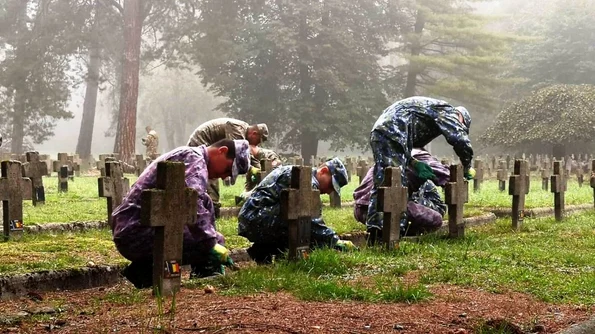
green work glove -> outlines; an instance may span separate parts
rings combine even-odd
[[[474,179],[476,174],[476,170],[472,167],[465,171],[464,176],[466,180],[470,180]]]
[[[261,171],[260,169],[255,167],[251,166],[249,172],[250,179],[252,182],[256,182],[258,173]]]
[[[209,251],[210,260],[216,263],[227,266],[232,267],[234,266],[234,263],[232,259],[229,254],[229,250],[225,247],[219,244],[217,244]]]
[[[334,247],[341,251],[351,251],[358,250],[358,247],[354,245],[352,241],[346,240],[339,240]]]
[[[435,178],[435,175],[431,167],[427,164],[418,160],[414,159],[413,160],[413,166],[416,176],[424,180],[429,180]]]

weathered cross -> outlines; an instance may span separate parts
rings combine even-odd
[[[299,157],[293,157],[292,160],[292,165],[302,166],[304,163],[304,162],[303,158]]]
[[[22,177],[21,163],[19,161],[10,160],[1,162],[0,197],[3,203],[3,229],[5,241],[12,235],[13,237],[21,235],[24,227],[23,218],[23,200],[30,200],[32,197],[32,187],[30,179]]]
[[[141,196],[141,225],[155,227],[153,254],[153,284],[162,296],[170,296],[180,289],[183,246],[183,235],[185,226],[195,224],[197,217],[197,207],[198,193],[194,190],[186,187],[185,178],[185,166],[183,162],[159,162],[157,166],[156,189],[143,190]]]
[[[107,198],[108,225],[113,229],[112,214],[115,209],[122,203],[123,198],[130,188],[129,180],[123,177],[123,168],[119,162],[105,162],[105,174],[98,179],[98,189],[99,197],[103,197]]]
[[[147,166],[147,162],[142,154],[137,154],[135,157],[135,170],[136,176],[140,176]]]
[[[68,178],[70,174],[72,163],[68,158],[68,153],[58,153],[58,160],[53,161],[53,171],[58,173],[58,192],[68,192]],[[66,168],[64,173],[64,167]]]
[[[119,154],[111,153],[109,154],[99,154],[99,159],[96,163],[97,165],[97,169],[101,171],[102,176],[104,172],[102,171],[105,167],[105,164],[106,158],[113,158],[116,160],[118,160]]]
[[[361,184],[366,175],[367,174],[370,167],[368,167],[367,163],[365,160],[361,160],[358,162],[358,166],[356,169],[359,180],[359,184]]]
[[[508,170],[506,166],[506,162],[502,159],[499,163],[499,168],[497,172],[497,178],[499,182],[499,190],[503,192],[506,188],[506,182],[508,175]]]
[[[590,181],[590,185],[593,189],[594,204],[595,206],[595,160],[592,160],[591,174]]]
[[[282,190],[280,200],[281,207],[280,208],[281,219],[286,222],[288,226],[289,246],[289,252],[288,256],[290,260],[294,260],[303,259],[309,251],[311,234],[311,222],[313,217],[319,217],[321,210],[320,191],[312,189],[312,169],[308,166],[293,166],[291,172],[291,181],[290,188]]]
[[[68,155],[68,161],[70,162],[69,169],[69,176],[71,180],[74,180],[74,176],[79,177],[80,177],[80,159],[77,153],[74,155]]]
[[[407,210],[408,194],[408,188],[402,186],[402,182],[401,168],[397,167],[390,167],[385,169],[384,174],[384,178],[382,186],[378,188],[378,211],[383,213],[382,241],[387,249],[393,249],[398,247],[400,235],[400,222]]]
[[[44,204],[45,200],[45,192],[42,177],[48,174],[47,165],[44,161],[40,161],[39,152],[27,152],[26,157],[27,163],[22,165],[23,172],[23,176],[31,179],[32,187],[32,203],[35,207],[39,204]]]
[[[468,203],[468,181],[464,179],[463,166],[459,164],[450,166],[450,182],[447,183],[445,189],[445,202],[448,206],[449,224],[449,237],[464,237],[465,226],[463,218],[464,218],[464,203]]]
[[[577,181],[579,185],[581,188],[584,182],[584,178],[582,162],[583,161],[577,160],[577,167],[576,171]]]
[[[478,192],[480,190],[484,177],[484,164],[482,160],[478,159],[474,161],[474,169],[476,170],[476,174],[474,178],[473,187],[474,192]]]
[[[564,209],[565,205],[564,203],[566,187],[566,181],[564,169],[562,163],[559,161],[554,161],[553,166],[553,174],[551,177],[551,192],[554,193],[554,203],[555,219],[558,221],[562,221],[564,214]]]
[[[551,174],[550,170],[547,163],[544,160],[543,164],[543,168],[541,170],[542,186],[542,190],[543,190],[547,191],[549,188],[549,181]]]
[[[528,164],[526,160],[516,160],[514,164],[514,171],[509,180],[509,195],[512,195],[512,227],[516,230],[520,230],[525,216],[524,207],[525,209],[525,195],[529,193],[529,185],[530,179],[528,175]]]

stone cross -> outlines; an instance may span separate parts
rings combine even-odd
[[[383,184],[378,189],[378,211],[383,213],[382,242],[388,250],[397,248],[399,244],[400,230],[400,220],[407,211],[408,193],[408,188],[402,186],[402,182],[401,168],[397,167],[390,167],[385,169]]]
[[[499,182],[499,190],[503,192],[506,188],[506,182],[508,175],[508,170],[506,166],[506,162],[502,159],[499,163],[499,168],[497,172],[497,178]]]
[[[156,188],[143,190],[141,194],[141,225],[155,228],[153,252],[153,285],[162,296],[170,296],[180,289],[184,226],[195,224],[197,217],[197,207],[198,193],[194,190],[186,187],[185,178],[185,165],[181,162],[158,162],[157,169]]]
[[[53,161],[53,171],[58,172],[59,182],[59,191],[64,190],[62,191],[67,191],[67,184],[65,185],[62,183],[67,183],[69,178],[73,181],[74,170],[77,169],[73,160],[69,158],[67,153],[58,153],[58,159],[55,161]],[[63,166],[67,166],[66,173],[66,177],[61,170]]]
[[[359,180],[359,184],[361,184],[367,173],[370,167],[368,167],[367,162],[364,160],[360,160],[358,163],[358,168],[357,166],[356,170]]]
[[[562,221],[564,214],[564,206],[565,208],[564,199],[565,199],[564,194],[567,188],[565,174],[562,162],[558,161],[554,161],[553,166],[553,174],[551,177],[551,192],[554,193],[554,201],[555,219],[558,221]]]
[[[27,152],[26,157],[27,163],[22,165],[23,172],[23,176],[31,179],[32,187],[32,204],[35,206],[39,205],[44,204],[45,200],[45,192],[42,177],[48,174],[47,163],[40,161],[39,152]]]
[[[135,155],[135,172],[136,176],[140,176],[147,166],[147,162],[142,154],[139,154]]]
[[[305,163],[304,162],[303,158],[299,157],[294,157],[292,160],[291,164],[294,165],[301,166]]]
[[[582,161],[578,160],[577,162],[577,166],[576,171],[577,180],[579,187],[583,187],[582,186],[584,182],[584,177],[583,170]]]
[[[329,194],[330,202],[330,207],[333,208],[341,208],[341,198],[339,194],[338,194],[334,191],[333,191]]]
[[[459,164],[450,166],[450,182],[447,183],[445,189],[445,202],[448,206],[449,223],[449,237],[464,237],[465,224],[464,223],[464,203],[468,203],[468,181],[464,179],[463,166]]]
[[[69,176],[71,180],[74,180],[74,176],[79,177],[80,177],[80,159],[78,154],[74,154],[76,155],[69,155],[68,158],[69,163],[70,161],[69,170]]]
[[[350,157],[346,158],[345,166],[347,171],[348,177],[348,182],[351,182],[352,174],[353,176],[356,172],[356,161],[353,157]]]
[[[514,164],[514,171],[509,180],[509,195],[513,196],[512,199],[512,228],[518,231],[521,227],[525,216],[524,207],[525,209],[525,195],[529,193],[530,179],[528,175],[528,164],[526,160],[516,160]]]
[[[509,154],[507,154],[506,159],[506,170],[509,171],[510,169],[510,164],[511,158]]]
[[[8,160],[1,162],[0,195],[3,206],[3,229],[5,241],[10,237],[8,236],[19,237],[24,229],[23,216],[23,200],[30,200],[32,197],[32,185],[30,179],[22,177],[22,167],[19,161]]]
[[[288,258],[291,260],[297,260],[306,257],[310,247],[311,229],[311,221],[313,217],[318,217],[321,211],[320,190],[313,190],[311,180],[312,176],[311,167],[307,166],[293,166],[291,172],[291,181],[290,188],[282,190],[280,201],[281,205],[280,209],[281,219],[288,224],[289,242],[289,251]]]
[[[546,162],[543,162],[543,167],[541,170],[542,185],[542,189],[546,191],[549,189],[549,181],[551,174],[550,170],[548,167]]]
[[[98,179],[98,191],[99,197],[103,197],[107,198],[108,225],[113,229],[112,213],[122,202],[123,198],[130,188],[129,180],[123,177],[123,168],[119,162],[105,162],[105,174]]]
[[[474,178],[473,187],[474,192],[478,192],[480,190],[484,177],[484,164],[482,160],[475,160],[474,163],[474,169],[476,170],[476,174]]]
[[[591,170],[590,185],[593,189],[594,206],[595,204],[595,160],[592,160],[591,163],[592,165]]]
[[[119,154],[113,153],[109,153],[111,154],[99,154],[99,160],[95,163],[97,164],[97,168],[101,173],[102,176],[104,173],[104,171],[101,171],[105,168],[105,164],[106,158],[110,157],[116,159],[114,160],[118,160],[119,158]]]

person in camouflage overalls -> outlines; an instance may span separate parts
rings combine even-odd
[[[275,169],[262,180],[241,208],[238,217],[238,234],[246,238],[254,244],[248,249],[248,253],[257,263],[265,263],[270,261],[273,255],[279,255],[288,248],[288,225],[280,219],[280,199],[282,190],[290,188],[292,165],[285,165]],[[342,162],[337,158],[333,158],[317,168],[312,168],[312,187],[319,190],[321,194],[327,194],[334,191],[340,194],[340,188],[347,184],[348,175]],[[340,240],[336,233],[324,223],[320,213],[317,217],[312,217],[311,234],[311,247],[327,246],[342,249],[351,249],[355,248],[350,241]]]
[[[377,189],[383,183],[384,175],[384,168],[392,166],[406,166],[411,168],[419,178],[424,180],[431,179],[435,176],[428,164],[412,158],[411,151],[413,147],[424,147],[439,135],[443,135],[459,157],[464,169],[465,176],[468,180],[472,178],[470,171],[473,151],[469,137],[469,131],[471,123],[469,112],[463,107],[454,107],[444,101],[432,98],[416,96],[397,101],[383,112],[374,125],[370,135],[370,144],[374,157],[375,164],[373,171],[374,176],[367,218],[367,226],[371,242],[377,240],[383,224],[377,209]],[[402,185],[407,186],[407,178],[404,167],[402,174]]]
[[[112,214],[113,222],[112,230],[115,246],[122,256],[132,262],[123,272],[124,276],[138,288],[152,287],[153,248],[155,229],[141,224],[141,200],[143,190],[157,188],[157,164],[162,161],[184,162],[185,167],[185,178],[186,186],[198,192],[196,219],[193,224],[184,226],[183,241],[183,264],[191,264],[193,274],[202,276],[221,271],[221,265],[234,265],[225,246],[223,235],[216,231],[213,202],[206,192],[208,179],[231,177],[234,182],[238,175],[247,173],[249,169],[249,146],[246,140],[233,140],[224,139],[209,146],[189,147],[185,146],[177,148],[157,158],[144,170],[125,196],[121,205],[116,208]]]
[[[231,118],[218,118],[206,122],[197,127],[189,138],[187,145],[192,147],[202,145],[209,145],[222,139],[232,139],[236,140],[243,139],[247,140],[251,146],[257,146],[266,141],[268,137],[268,127],[265,123],[250,125],[243,121]],[[219,180],[210,180],[209,185],[207,190],[215,205],[216,217],[220,217],[219,184]],[[253,173],[258,172],[254,168]]]
[[[159,155],[158,152],[158,148],[159,140],[156,131],[151,128],[151,126],[147,126],[146,129],[147,133],[146,137],[141,139],[143,145],[146,146],[146,155],[151,161],[156,159]]]
[[[443,223],[442,219],[446,212],[447,207],[442,199],[437,186],[444,187],[449,180],[450,174],[449,168],[443,165],[435,158],[423,149],[413,149],[411,154],[413,158],[426,163],[432,168],[435,177],[430,180],[422,180],[416,176],[410,165],[406,171],[408,192],[407,219],[401,221],[401,235],[412,235],[434,231],[440,228]],[[353,196],[355,202],[354,211],[354,215],[355,219],[365,225],[367,220],[367,215],[371,192],[374,184],[373,179],[373,168],[371,168],[365,176],[361,183],[355,190]]]

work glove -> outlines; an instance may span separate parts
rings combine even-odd
[[[226,266],[230,267],[234,267],[235,265],[231,257],[230,258],[229,250],[225,247],[219,244],[217,244],[210,250],[209,255],[210,260],[216,263]]]
[[[335,243],[335,248],[336,248],[341,251],[351,251],[358,250],[358,247],[354,245],[352,241],[346,240],[338,240],[336,244]]]
[[[431,167],[427,164],[416,159],[413,159],[412,162],[413,168],[417,177],[424,180],[429,180],[435,178],[435,175]]]
[[[466,171],[464,172],[464,176],[466,180],[470,180],[474,179],[474,178],[476,174],[476,170],[472,167],[471,167]]]
[[[260,169],[253,166],[251,166],[249,172],[250,179],[252,182],[256,182],[258,173],[261,171]]]

